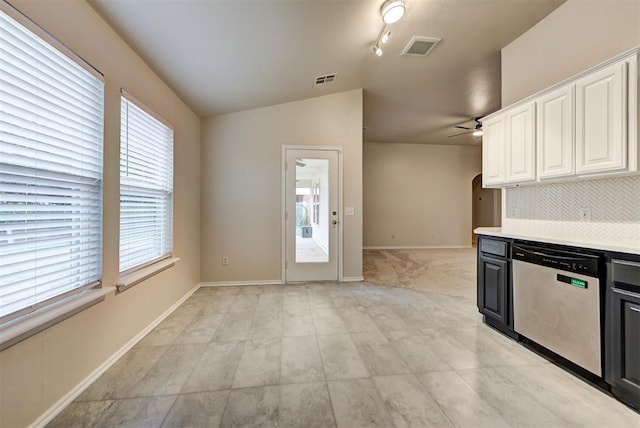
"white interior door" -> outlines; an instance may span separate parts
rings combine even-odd
[[[339,152],[335,150],[312,149],[314,150],[285,149],[285,282],[308,281],[338,281],[339,244],[338,243],[340,222],[339,191]]]

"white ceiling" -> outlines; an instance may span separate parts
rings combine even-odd
[[[392,37],[382,57],[375,57],[371,49],[383,26],[378,12],[383,0],[145,0],[88,0],[91,4],[196,113],[203,117],[239,111],[359,88],[364,88],[364,141],[436,144],[473,144],[479,140],[470,136],[446,138],[460,131],[454,125],[472,126],[471,118],[485,115],[500,108],[500,49],[547,15],[566,0],[406,0],[407,12],[402,20],[390,26]],[[442,38],[441,42],[424,58],[399,55],[413,35]],[[315,76],[338,72],[335,83],[322,87],[313,87]]]

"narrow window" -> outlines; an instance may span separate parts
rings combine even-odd
[[[123,90],[121,101],[120,187],[120,272],[131,271],[172,255],[173,166],[173,130]]]

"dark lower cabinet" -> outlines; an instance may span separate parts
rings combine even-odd
[[[514,337],[513,327],[511,274],[510,241],[481,236],[478,243],[477,278],[477,303],[479,311],[485,316],[485,322],[491,326],[509,335]]]
[[[479,291],[478,300],[480,312],[486,316],[493,318],[497,321],[508,325],[508,295],[507,290],[509,266],[508,261],[480,255],[478,262],[479,264]]]
[[[640,410],[640,260],[636,261],[613,259],[608,262],[608,284],[607,297],[608,301],[606,327],[607,336],[606,347],[606,381],[610,384],[613,394],[622,401],[635,408]]]

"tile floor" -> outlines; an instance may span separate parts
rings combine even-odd
[[[640,415],[517,344],[483,325],[472,299],[367,283],[201,288],[64,410],[49,426],[168,427],[264,426],[291,427],[366,427],[640,427]]]

